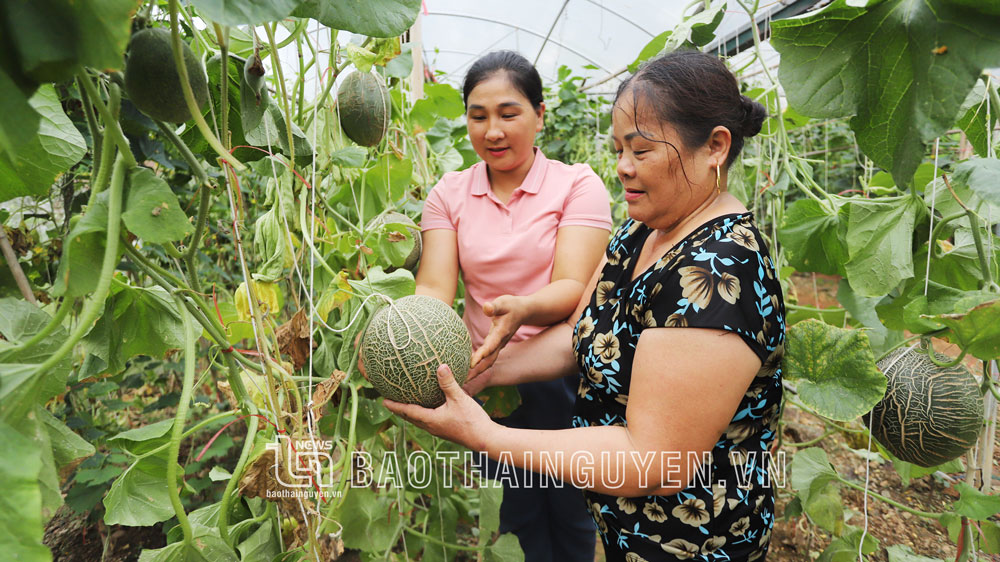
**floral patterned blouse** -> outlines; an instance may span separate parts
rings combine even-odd
[[[710,472],[705,464],[687,488],[671,496],[619,497],[585,491],[585,498],[600,531],[608,561],[711,560],[761,560],[767,552],[774,515],[774,499],[770,484],[768,449],[775,435],[782,391],[780,363],[784,347],[784,307],[780,286],[764,243],[750,212],[718,217],[699,227],[633,281],[633,267],[651,228],[630,219],[618,230],[608,247],[607,262],[590,302],[575,327],[573,341],[581,375],[573,421],[574,427],[628,424],[625,417],[634,353],[642,331],[647,328],[680,327],[712,328],[738,333],[761,360],[762,367],[746,392],[730,424],[711,451]]]

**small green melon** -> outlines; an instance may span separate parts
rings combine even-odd
[[[152,118],[172,123],[183,123],[191,118],[184,96],[173,55],[170,32],[162,28],[148,28],[135,33],[130,40],[125,72],[125,89],[133,104],[141,111]],[[201,62],[186,43],[182,42],[183,55],[188,75],[188,80],[199,108],[203,108],[209,97],[206,75]]]
[[[382,308],[373,315],[360,343],[360,351],[366,370],[368,379],[381,395],[394,401],[421,405],[430,408],[439,406],[446,401],[437,381],[436,374],[439,365],[446,364],[450,367],[458,383],[463,384],[470,368],[471,352],[471,337],[461,318],[450,306],[435,298],[423,295],[413,295],[401,298]]]
[[[390,118],[391,104],[388,91],[381,78],[372,73],[355,71],[345,77],[338,89],[337,101],[341,125],[347,136],[361,146],[376,146],[387,132]]]
[[[404,224],[409,225],[407,229],[414,242],[413,248],[402,265],[402,268],[412,271],[417,264],[421,256],[422,248],[422,241],[420,229],[414,221],[409,217],[401,213],[394,211],[386,211],[374,217],[368,224],[366,229],[371,230],[377,228],[385,224]],[[397,268],[390,267],[385,270],[390,272]]]
[[[976,380],[970,372],[961,364],[946,368],[936,366],[922,350],[904,348],[896,351],[879,362],[878,367],[887,376],[887,390],[884,397],[863,420],[869,427],[874,438],[899,459],[924,467],[937,466],[960,456],[974,445],[983,426],[984,406]],[[941,362],[952,358],[939,354],[935,355]]]

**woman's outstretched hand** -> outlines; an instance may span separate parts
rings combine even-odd
[[[383,402],[386,408],[422,429],[434,435],[465,446],[473,450],[485,450],[489,434],[496,426],[479,404],[460,387],[449,367],[443,364],[437,369],[437,379],[445,397],[445,403],[437,408],[430,409],[417,405],[400,403],[385,398]]]
[[[483,305],[483,311],[485,315],[492,318],[490,330],[485,338],[483,343],[472,356],[471,363],[473,369],[470,373],[470,380],[493,364],[501,350],[521,326],[526,315],[524,308],[523,298],[510,295],[503,295],[494,300]]]

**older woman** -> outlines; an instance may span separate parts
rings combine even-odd
[[[774,437],[781,394],[780,360],[784,339],[784,308],[779,284],[763,239],[747,209],[726,190],[727,171],[747,138],[759,132],[766,110],[739,93],[737,81],[718,58],[697,52],[679,52],[649,62],[620,86],[613,109],[613,138],[630,219],[616,232],[571,319],[503,349],[495,363],[466,387],[553,379],[575,371],[581,375],[571,430],[514,429],[498,425],[455,382],[446,365],[437,372],[448,402],[434,410],[388,402],[387,407],[435,434],[535,472],[549,472],[582,488],[602,537],[608,560],[755,560],[766,555],[773,518],[773,495],[769,487],[767,450]]]

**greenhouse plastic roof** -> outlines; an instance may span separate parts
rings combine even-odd
[[[474,60],[485,53],[500,49],[513,49],[535,62],[544,82],[549,83],[555,80],[560,66],[567,65],[577,75],[586,77],[592,83],[619,72],[632,61],[651,39],[681,22],[683,9],[690,4],[689,0],[507,0],[503,3],[461,0],[424,0],[421,20],[425,64],[443,81],[458,85]],[[750,27],[750,16],[731,0],[716,34],[724,39]],[[781,0],[763,3],[757,18],[764,18],[794,4],[816,4],[799,0]],[[595,90],[612,92],[618,80],[611,80]],[[718,40],[706,48],[718,50]]]

